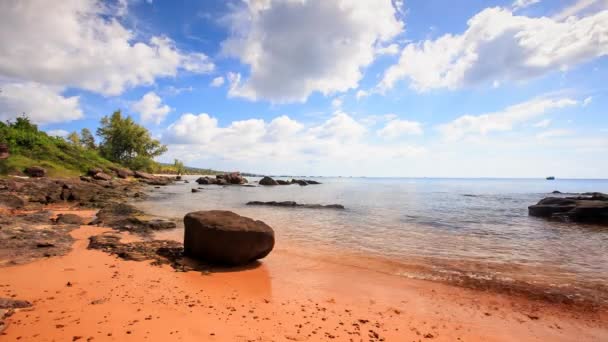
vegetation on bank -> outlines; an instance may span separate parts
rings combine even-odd
[[[14,121],[0,122],[0,143],[8,146],[10,157],[0,160],[0,174],[23,174],[23,170],[31,166],[40,166],[47,169],[49,176],[77,176],[93,168],[99,167],[105,169],[122,166],[134,170],[140,170],[153,173],[192,174],[217,174],[222,172],[211,170],[186,167],[178,159],[172,164],[163,164],[153,161],[168,149],[157,140],[152,138],[146,128],[137,124],[129,116],[125,117],[118,111],[111,115],[102,118],[96,134],[100,139],[98,145],[90,130],[85,128],[79,132],[72,132],[66,138],[51,136],[42,131],[25,116],[19,117]]]

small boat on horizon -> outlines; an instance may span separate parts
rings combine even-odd
[[[555,177],[553,176],[550,176],[546,177],[546,180],[555,180]]]

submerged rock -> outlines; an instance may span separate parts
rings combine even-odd
[[[300,208],[323,209],[345,209],[344,205],[336,204],[323,205],[319,204],[300,204],[296,202],[292,201],[270,201],[266,202],[258,201],[251,201],[245,204],[250,205],[272,206],[279,207],[296,207]]]
[[[265,257],[271,252],[274,246],[274,230],[263,222],[241,216],[229,211],[213,211],[201,211],[189,213],[184,217],[185,230],[184,243],[184,251],[185,255],[211,263],[234,266],[244,265]]]
[[[536,204],[528,207],[530,217],[534,216],[561,220],[571,222],[608,224],[608,195],[601,193],[585,193],[580,196],[563,198],[559,197],[548,197],[541,200]]]

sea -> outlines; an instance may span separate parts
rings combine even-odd
[[[275,230],[277,247],[318,252],[324,259],[405,277],[445,282],[472,288],[512,293],[555,302],[595,306],[608,304],[608,227],[547,220],[527,215],[529,206],[548,196],[565,196],[586,192],[608,192],[608,180],[572,179],[498,179],[390,178],[308,177],[323,184],[317,185],[257,186],[258,177],[247,177],[251,186],[231,186],[199,185],[194,181],[199,176],[184,176],[189,183],[179,182],[165,187],[150,189],[147,198],[135,204],[146,212],[180,221],[186,213],[201,210],[230,210],[242,215],[266,222]],[[294,201],[304,204],[342,204],[345,210],[248,206],[248,201]],[[160,237],[180,240],[183,235],[183,224]],[[201,188],[200,192],[192,193],[191,188]],[[563,194],[551,194],[557,190]]]

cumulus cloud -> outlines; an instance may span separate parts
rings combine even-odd
[[[141,121],[145,123],[146,122],[150,122],[154,123],[158,125],[164,120],[166,116],[172,109],[167,105],[162,103],[162,99],[155,93],[151,91],[147,93],[138,101],[134,103],[131,107],[132,110],[140,114]]]
[[[25,1],[0,1],[0,76],[14,80],[38,82],[42,84],[81,88],[106,95],[119,95],[127,88],[152,83],[159,77],[175,76],[179,70],[201,73],[210,71],[215,67],[206,55],[199,53],[186,53],[179,50],[171,39],[163,36],[153,36],[147,41],[138,41],[136,35],[120,23],[115,16],[118,10],[127,11],[127,6],[114,8],[101,1],[91,0],[74,0],[56,1],[51,6],[47,0],[27,0]]]
[[[422,124],[418,122],[414,121],[394,119],[390,121],[381,129],[377,131],[377,135],[384,138],[389,139],[394,139],[406,135],[422,135],[423,133]]]
[[[570,130],[564,129],[556,129],[552,130],[548,130],[540,133],[535,136],[539,139],[548,139],[552,138],[569,136],[574,134],[574,132]]]
[[[465,137],[469,135],[485,135],[491,132],[506,131],[512,130],[514,126],[539,117],[546,114],[550,110],[563,108],[576,105],[577,101],[568,98],[555,99],[538,98],[508,107],[502,111],[477,115],[464,115],[448,123],[438,126],[439,130],[447,140],[457,140]]]
[[[325,121],[307,126],[285,115],[274,118],[269,122],[259,119],[252,119],[232,122],[223,127],[218,124],[218,119],[206,113],[196,114],[184,114],[165,131],[163,141],[169,144],[171,153],[177,153],[182,157],[186,156],[191,159],[214,158],[243,163],[263,162],[265,168],[271,164],[275,166],[282,163],[292,163],[290,167],[311,162],[328,161],[333,162],[350,162],[373,158],[387,160],[417,156],[425,152],[425,148],[403,144],[389,144],[375,145],[367,142],[365,138],[367,130],[363,125],[346,113],[338,111]]]
[[[247,1],[236,9],[229,18],[233,34],[223,44],[224,53],[237,58],[250,69],[249,78],[242,80],[240,75],[233,75],[229,95],[247,98],[253,100],[265,99],[274,102],[304,102],[313,91],[326,95],[355,88],[362,77],[362,70],[372,62],[376,54],[376,47],[388,42],[403,30],[403,25],[396,17],[396,11],[390,0],[338,0],[334,1],[316,0],[301,1],[297,0],[268,0],[264,1]],[[395,48],[389,46],[387,52]]]
[[[213,87],[218,87],[222,86],[225,82],[225,81],[224,77],[220,76],[216,77],[215,77],[210,84]]]
[[[62,94],[63,89],[59,87],[51,87],[33,82],[24,82],[22,83],[7,83],[0,85],[0,121],[9,120],[25,114],[34,122],[38,124],[44,124],[62,122],[76,120],[82,118],[83,114],[80,108],[78,96],[64,97]]]
[[[388,68],[378,86],[379,91],[391,89],[399,80],[407,79],[411,81],[410,86],[417,91],[424,91],[437,88],[447,88],[452,89],[470,85],[508,81],[520,81],[542,76],[556,70],[565,70],[577,65],[608,54],[608,11],[601,11],[583,18],[571,17],[565,22],[545,17],[537,18],[514,15],[511,11],[501,8],[487,8],[474,16],[467,22],[468,28],[463,34],[457,35],[447,34],[435,39],[409,44],[403,49],[398,63]]]

